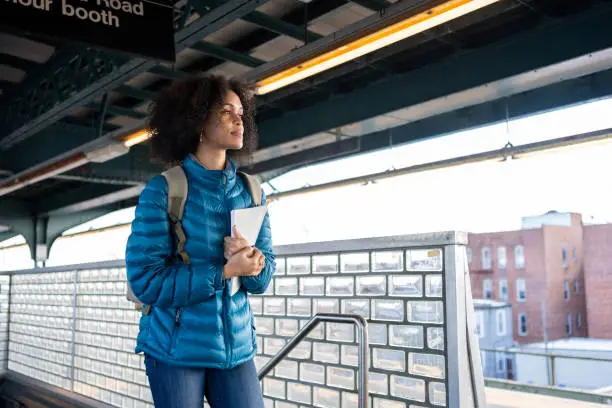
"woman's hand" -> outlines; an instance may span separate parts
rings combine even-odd
[[[238,231],[236,226],[233,226],[234,237],[224,237],[224,256],[228,261],[233,255],[250,246],[248,242]]]
[[[255,248],[250,246],[243,249],[231,256],[224,268],[224,277],[225,279],[237,276],[256,276],[260,274],[265,265],[265,257],[262,252]]]

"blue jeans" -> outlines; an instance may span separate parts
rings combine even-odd
[[[171,366],[160,362],[149,356],[145,356],[146,373],[148,377],[155,408],[203,408],[204,396],[211,408],[263,408],[263,399],[255,365],[253,360],[232,369],[227,370],[206,368],[200,369]]]

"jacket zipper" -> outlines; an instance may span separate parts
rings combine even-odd
[[[226,361],[225,366],[229,368],[231,362],[232,356],[232,352],[229,346],[229,331],[227,314],[227,310],[229,306],[228,283],[231,284],[231,280],[224,280],[223,293],[222,291],[223,301],[222,319],[224,326],[224,343],[226,351]],[[225,174],[223,174],[222,189],[224,207],[228,206],[227,205],[226,196],[226,184],[227,180]],[[226,232],[229,228],[229,233],[226,235],[231,235],[231,228],[230,223],[231,217],[228,215],[229,211],[225,210],[226,224]]]
[[[175,321],[172,332],[171,342],[169,351],[168,355],[172,355],[175,349],[177,341],[179,328],[180,328],[180,320],[181,316],[182,308],[178,308],[176,311],[175,316]]]

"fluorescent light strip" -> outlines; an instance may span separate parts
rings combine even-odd
[[[110,145],[95,151],[78,153],[68,158],[62,159],[43,168],[32,171],[32,172],[10,177],[0,182],[0,197],[20,189],[24,187],[63,173],[83,165],[90,162],[104,162],[127,153],[130,147],[143,142],[149,139],[151,135],[145,130],[140,130],[125,137],[120,140],[121,145]]]
[[[147,140],[151,137],[150,133],[144,130],[134,133],[129,135],[122,140],[124,145],[127,147],[130,147],[143,142]]]
[[[451,0],[447,2],[410,17],[402,21],[384,28],[376,32],[366,36],[293,67],[258,82],[258,94],[262,95],[276,90],[339,65],[407,38],[495,3],[500,0]]]

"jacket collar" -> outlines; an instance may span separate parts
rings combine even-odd
[[[183,160],[183,166],[186,172],[193,177],[211,186],[223,186],[224,181],[227,187],[231,187],[235,183],[236,177],[236,171],[237,171],[235,163],[228,157],[226,161],[226,166],[224,170],[209,170],[202,164],[200,162],[195,155],[191,154]]]

